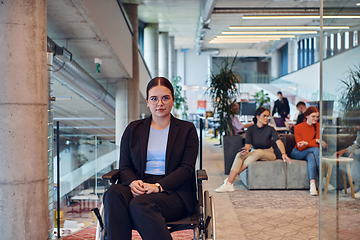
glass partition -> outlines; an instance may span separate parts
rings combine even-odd
[[[320,154],[321,159],[320,204],[320,239],[357,239],[360,235],[360,154],[359,150],[360,146],[360,113],[359,109],[360,105],[360,70],[359,65],[360,49],[356,40],[358,36],[357,24],[358,20],[351,17],[341,18],[324,18],[323,25],[346,25],[351,27],[347,30],[328,30],[323,32],[323,43],[322,80],[321,92],[330,94],[321,94],[321,99],[325,102],[329,100],[334,103],[328,105],[320,103],[321,117],[322,140],[326,142],[327,148],[323,148]],[[329,15],[329,9],[332,9],[331,14],[335,16],[346,15],[359,15],[359,8],[354,1],[337,1],[323,0],[324,15]]]
[[[101,206],[103,194],[109,183],[101,179],[102,175],[115,168],[119,153],[118,147],[114,144],[83,132],[75,128],[61,124],[59,125],[59,136],[56,136],[57,130],[55,128],[55,136],[60,140],[54,142],[54,208],[56,214],[57,211],[58,193],[60,201],[60,235],[64,236],[79,230],[96,222],[95,216],[91,211],[92,208]],[[55,219],[54,228],[57,233],[57,213],[54,218]],[[59,150],[59,163],[58,165],[57,152]],[[60,176],[58,180],[57,173],[58,169],[60,172]]]

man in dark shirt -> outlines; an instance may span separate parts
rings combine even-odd
[[[279,99],[275,101],[274,106],[272,113],[273,116],[276,112],[285,120],[285,118],[290,118],[289,112],[290,114],[290,108],[289,103],[287,98],[283,97],[282,93],[280,90],[277,94],[277,95]]]

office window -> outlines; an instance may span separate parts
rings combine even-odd
[[[330,56],[334,55],[334,34],[330,34],[330,48],[331,52],[330,50]]]
[[[357,46],[358,44],[358,31],[354,31],[353,34],[353,46]]]
[[[344,40],[344,45],[345,49],[349,49],[349,32],[345,32],[343,42]]]
[[[337,50],[340,51],[341,51],[341,41],[343,41],[342,37],[341,39],[341,34],[339,33],[337,33]]]

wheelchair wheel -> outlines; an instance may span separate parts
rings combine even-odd
[[[214,223],[215,225],[214,212],[214,206],[213,197],[211,196],[209,196],[209,192],[207,190],[205,191],[204,192],[204,197],[205,217],[205,239],[215,239],[215,228]]]
[[[193,240],[200,240],[200,231],[198,226],[195,226],[194,229],[194,236]]]

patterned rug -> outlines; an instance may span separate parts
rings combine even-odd
[[[310,196],[308,192],[303,190],[299,191],[295,190],[277,191],[251,190],[238,190],[229,194],[240,223],[241,230],[245,233],[245,237],[252,240],[259,239],[319,239],[319,196]],[[323,201],[321,213],[322,215],[322,239],[360,239],[360,201],[352,198],[348,197],[342,197],[337,206],[334,204],[335,200],[330,197]],[[333,211],[337,211],[338,218],[337,220]]]
[[[96,230],[96,224],[94,224],[77,232],[71,235],[62,238],[60,239],[67,240],[95,240]],[[189,240],[193,239],[193,230],[181,230],[183,231],[179,231],[172,233],[171,234],[173,239],[176,240]],[[141,238],[137,231],[133,230],[132,235],[132,240],[141,240]]]

